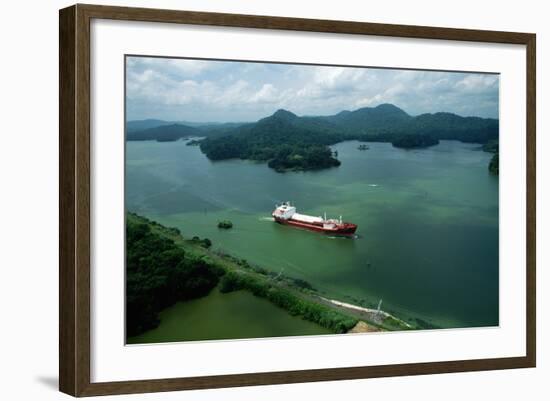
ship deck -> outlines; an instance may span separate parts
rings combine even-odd
[[[323,223],[324,221],[322,217],[318,217],[300,214],[298,213],[294,213],[291,218],[293,220],[299,221],[307,223]]]

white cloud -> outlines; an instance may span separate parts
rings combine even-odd
[[[272,103],[277,102],[280,98],[278,91],[272,84],[268,83],[262,85],[261,89],[251,96],[249,100],[251,102],[261,102]]]
[[[127,64],[129,68],[134,70],[139,69],[151,69],[168,74],[182,74],[188,76],[195,76],[209,69],[215,68],[215,64],[205,60],[177,59],[146,57],[127,57]]]
[[[498,86],[498,79],[495,75],[491,75],[471,74],[466,76],[455,84],[455,88],[466,92],[475,93],[481,93],[487,90]]]
[[[446,111],[467,115],[498,116],[498,75],[358,68],[271,64],[152,58],[127,58],[127,94],[128,118],[152,118],[232,121],[256,120],[270,114],[279,108],[286,108],[300,115],[324,115],[336,113],[342,110],[373,106],[383,103],[393,103],[413,115],[429,112]]]

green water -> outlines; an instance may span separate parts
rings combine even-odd
[[[403,317],[417,317],[444,327],[485,326],[498,325],[498,178],[490,175],[487,168],[491,155],[480,150],[478,145],[445,140],[433,148],[417,150],[397,149],[386,143],[370,143],[370,150],[359,151],[355,140],[333,146],[342,162],[340,167],[321,171],[278,174],[263,164],[239,160],[211,162],[194,146],[186,146],[184,141],[165,143],[148,142],[127,142],[126,193],[127,208],[169,226],[178,227],[185,236],[210,237],[214,246],[275,271],[306,280],[328,296],[350,302],[362,302],[374,305],[382,298],[384,309]],[[301,213],[339,217],[358,224],[357,239],[336,238],[273,223],[269,218],[276,202],[291,200]],[[232,230],[218,230],[217,221],[229,219],[235,224]]]
[[[161,322],[160,326],[143,334],[128,339],[128,344],[168,342],[199,340],[210,340],[271,337],[328,334],[332,332],[314,323],[290,315],[284,310],[261,298],[256,297],[249,292],[241,291],[224,294],[215,289],[208,296],[186,302],[180,302],[160,313]]]

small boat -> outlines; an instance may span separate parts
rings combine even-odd
[[[297,213],[296,207],[291,205],[289,201],[276,206],[276,207],[272,214],[275,221],[280,224],[293,226],[299,228],[307,229],[313,231],[334,235],[350,236],[354,234],[357,228],[357,225],[352,223],[342,221],[342,216],[338,219],[326,219],[326,213],[324,217],[319,217],[302,214]]]

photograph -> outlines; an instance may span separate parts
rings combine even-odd
[[[125,177],[125,345],[216,340],[237,340],[297,336],[350,335],[383,335],[394,331],[451,330],[499,327],[499,74],[491,71],[450,71],[394,68],[390,66],[304,64],[263,60],[232,60],[126,55],[124,65]]]

